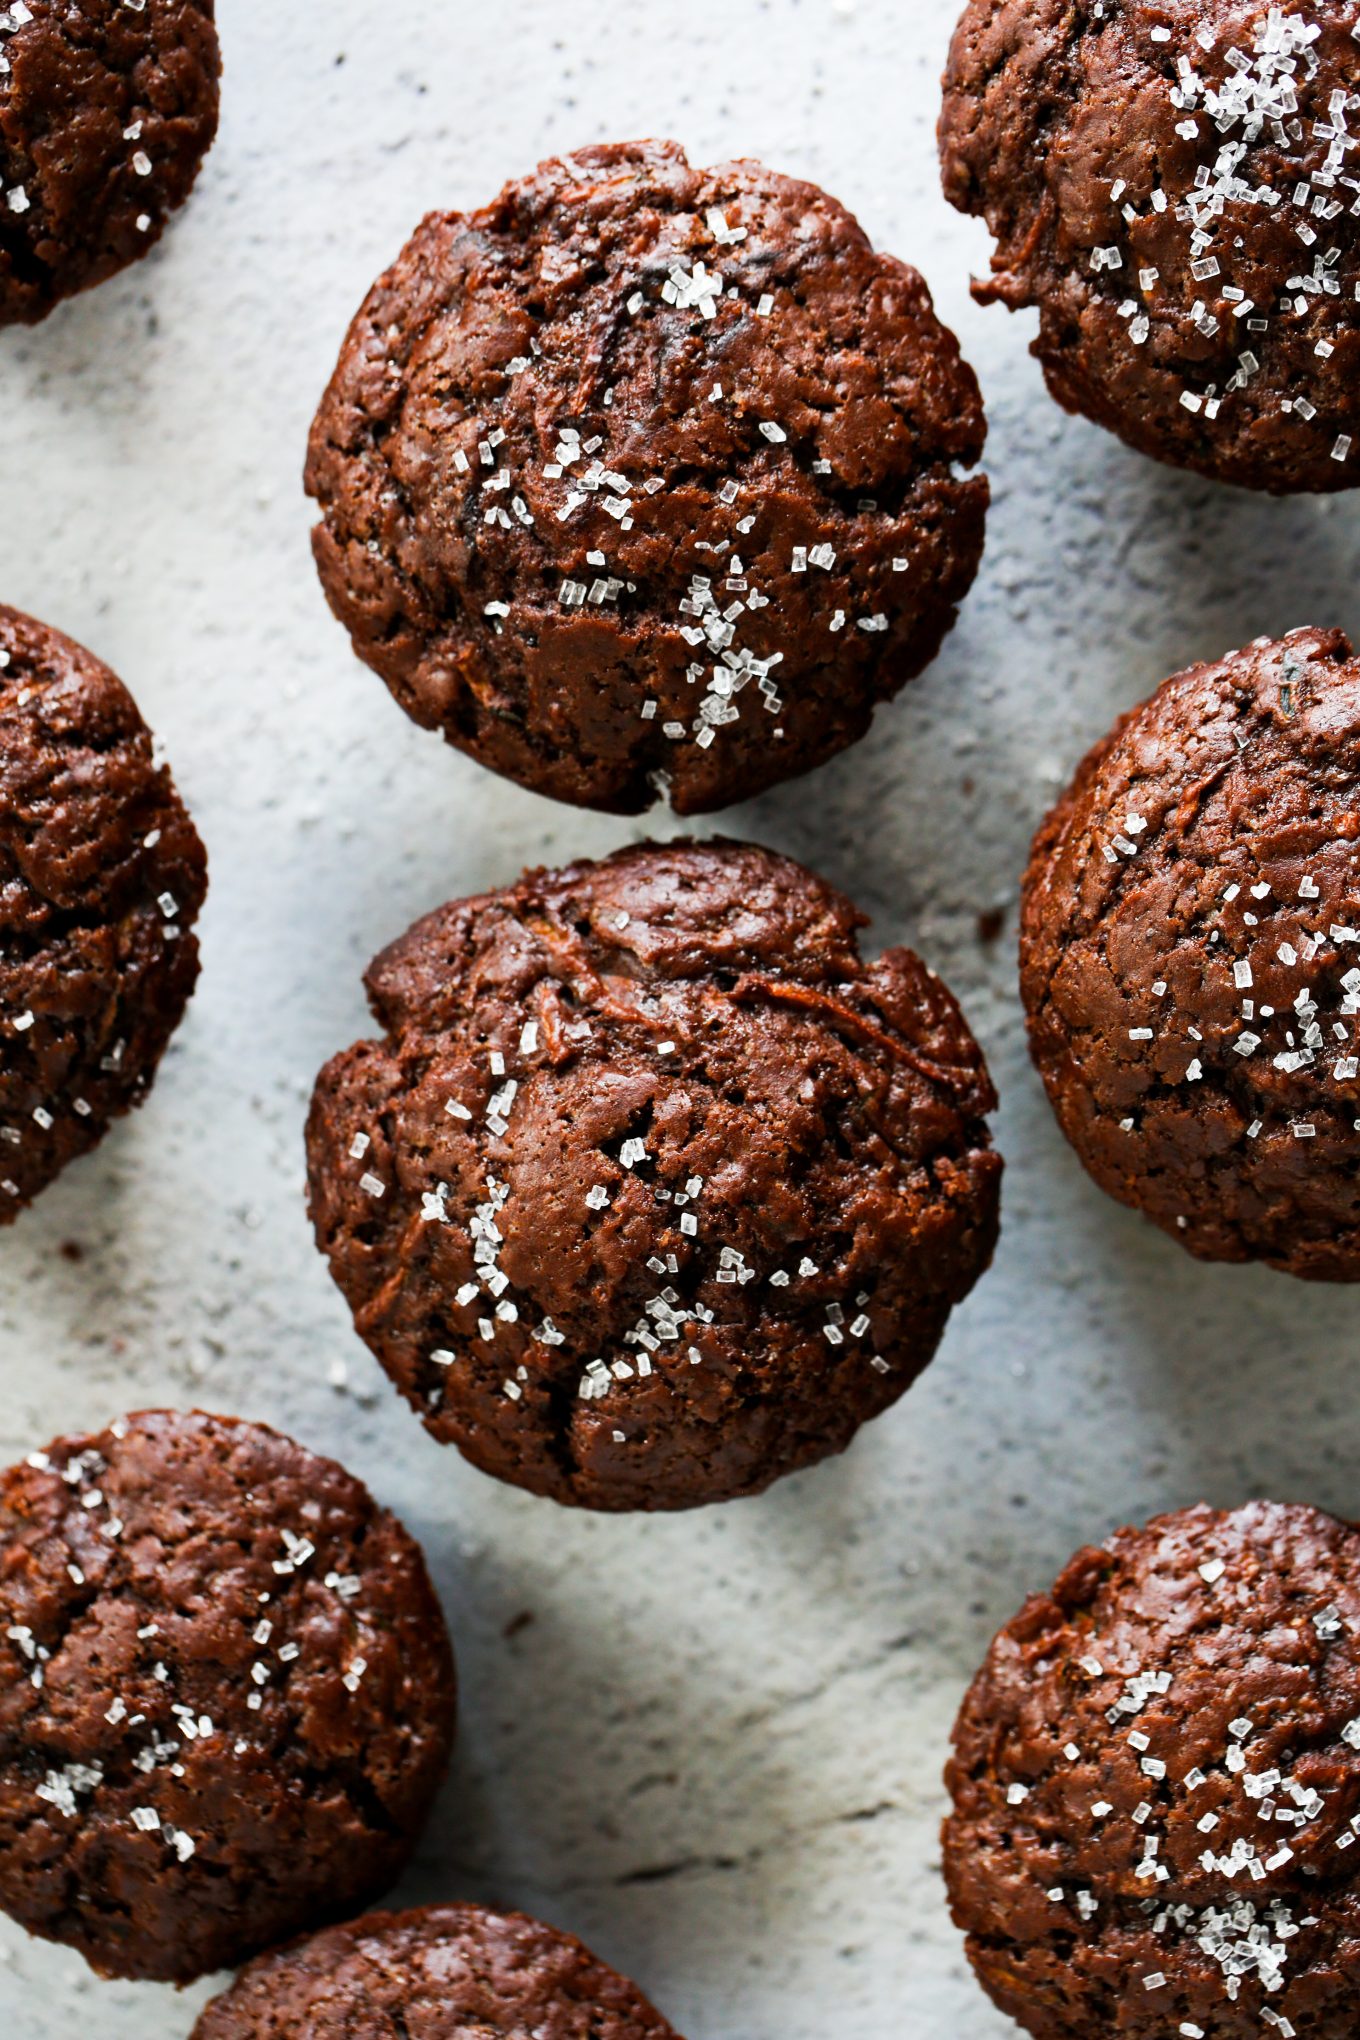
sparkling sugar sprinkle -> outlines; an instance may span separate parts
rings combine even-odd
[[[1172,218],[1187,230],[1186,263],[1191,278],[1207,288],[1188,313],[1191,324],[1205,340],[1221,334],[1225,318],[1237,344],[1237,366],[1224,384],[1184,390],[1179,401],[1186,411],[1213,423],[1226,401],[1250,386],[1262,368],[1253,337],[1269,333],[1272,320],[1316,321],[1327,303],[1342,296],[1338,273],[1345,249],[1327,232],[1340,214],[1360,215],[1360,186],[1350,159],[1360,140],[1349,128],[1360,94],[1337,90],[1331,95],[1326,119],[1311,122],[1312,139],[1326,143],[1325,159],[1308,177],[1279,190],[1253,175],[1253,151],[1262,145],[1295,154],[1307,137],[1299,105],[1299,87],[1317,75],[1320,23],[1273,5],[1257,19],[1249,49],[1226,43],[1220,53],[1212,30],[1199,31],[1200,58],[1180,55],[1169,91],[1180,137],[1213,145],[1212,161],[1201,162],[1188,189],[1171,191],[1159,184],[1150,195],[1151,213]],[[1243,242],[1222,226],[1229,208],[1255,208],[1288,221],[1300,248],[1297,266],[1273,302],[1257,304],[1231,276]],[[1141,297],[1127,297],[1118,309],[1136,346],[1150,339],[1153,316],[1175,319],[1153,311],[1160,272],[1147,266],[1136,274]],[[1120,220],[1132,227],[1141,219],[1121,179],[1109,191]],[[1126,266],[1119,243],[1092,251],[1091,269],[1120,271]],[[1285,399],[1283,409],[1310,423],[1319,413],[1304,396]],[[1353,437],[1333,428],[1332,459],[1345,463],[1351,456]],[[1313,350],[1324,360],[1334,351],[1333,343],[1322,335]],[[1221,80],[1208,78],[1209,60],[1221,57]],[[1170,29],[1153,28],[1153,43],[1170,42]]]
[[[646,1380],[656,1372],[656,1357],[672,1353],[680,1365],[701,1367],[703,1328],[720,1324],[717,1312],[694,1297],[683,1299],[673,1280],[687,1273],[690,1289],[712,1282],[724,1289],[741,1289],[764,1279],[775,1293],[821,1278],[822,1269],[807,1253],[800,1256],[795,1271],[777,1266],[763,1275],[730,1243],[708,1237],[702,1210],[704,1179],[695,1173],[672,1185],[654,1176],[655,1159],[644,1138],[632,1134],[621,1141],[617,1156],[619,1183],[592,1182],[582,1195],[581,1225],[587,1231],[639,1192],[651,1198],[656,1218],[644,1267],[658,1282],[632,1326],[620,1335],[625,1352],[589,1358],[577,1380],[578,1401],[601,1401],[623,1383]],[[561,1348],[567,1339],[548,1316],[530,1329],[529,1298],[517,1292],[499,1261],[505,1242],[502,1220],[510,1195],[509,1181],[488,1174],[485,1198],[477,1204],[467,1225],[475,1274],[453,1291],[454,1312],[475,1314],[471,1326],[465,1318],[448,1342],[430,1346],[425,1357],[442,1376],[459,1363],[458,1338],[495,1348],[508,1332],[526,1358],[501,1378],[500,1393],[510,1404],[522,1404],[532,1384],[532,1347]],[[891,1374],[892,1363],[875,1350],[870,1292],[861,1290],[850,1306],[834,1301],[823,1306],[822,1335],[827,1343],[879,1376]],[[490,1051],[489,1066],[503,1080],[498,1098],[513,1097],[529,1079],[530,1061],[543,1047],[540,1024],[529,1019],[511,1037],[518,1048]],[[459,1219],[449,1207],[450,1186],[442,1181],[434,1191],[421,1191],[420,1223],[456,1227]],[[476,1124],[477,1114],[461,1102],[445,1109],[462,1124]],[[442,1404],[444,1388],[438,1383],[426,1393],[429,1408]],[[674,1055],[677,1041],[667,1037],[656,1043],[658,1055]],[[621,930],[630,924],[630,916],[619,912],[613,924]],[[495,1128],[494,1111],[487,1111],[486,1124]],[[627,1433],[616,1433],[616,1442],[627,1443]],[[362,1136],[350,1142],[353,1154]]]

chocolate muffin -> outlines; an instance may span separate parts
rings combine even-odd
[[[447,1764],[454,1719],[454,1668],[440,1610],[415,1542],[343,1468],[258,1425],[204,1415],[149,1411],[91,1437],[64,1439],[0,1476],[0,1907],[33,1933],[74,1946],[101,1974],[184,1982],[352,1911],[385,1890],[402,1867]]]
[[[408,2040],[571,2040],[677,2040],[672,2030],[635,1987],[604,1965],[573,1937],[517,1914],[503,1915],[467,1904],[367,1917],[262,1957],[202,2013],[191,2040]]]
[[[354,1045],[320,1073],[307,1128],[310,1204],[317,1237],[363,1337],[431,1433],[495,1476],[565,1502],[612,1510],[680,1508],[746,1494],[845,1447],[859,1426],[895,1401],[933,1357],[950,1311],[988,1266],[996,1236],[1000,1167],[983,1122],[996,1102],[982,1056],[948,990],[905,948],[864,963],[851,904],[804,868],[759,849],[718,842],[630,848],[601,863],[530,873],[507,890],[447,906],[416,925],[371,965],[366,984],[384,1038]]]
[[[943,1835],[945,1871],[953,1912],[979,1979],[992,2000],[1038,2040],[1135,2040],[1353,2039],[1360,1980],[1360,1532],[1308,1507],[1254,1503],[1226,1514],[1198,1506],[1116,1534],[1074,1558],[1049,1594],[1034,1596],[998,1637],[962,1708],[946,1778],[954,1806]]]
[[[1351,488],[1360,480],[1360,211],[1351,120],[1360,100],[1356,0],[1266,6],[1261,0],[1082,0],[969,0],[951,47],[940,135],[945,191],[956,207],[985,217],[997,243],[991,280],[974,287],[979,300],[1039,309],[1036,353],[1053,396],[1151,456],[1238,485],[1280,492]]]
[[[186,199],[217,130],[220,64],[213,0],[7,0],[0,8],[0,324],[40,322],[63,299],[104,280],[142,257],[159,240],[169,217]]]
[[[988,483],[972,474],[986,434],[977,384],[914,269],[874,251],[854,218],[824,192],[745,160],[697,171],[674,143],[597,146],[543,165],[476,214],[432,213],[360,309],[313,427],[305,483],[323,512],[313,540],[324,590],[359,652],[415,720],[521,785],[585,806],[634,813],[666,793],[682,814],[718,809],[822,762],[864,734],[874,709],[933,659],[980,562]]]
[[[1021,921],[1022,986],[1032,1051],[1062,1128],[1097,1183],[1209,1261],[1262,1260],[1289,1273],[1324,1280],[1360,1280],[1360,854],[1360,667],[1340,631],[1301,630],[1174,676],[1093,750],[1037,835],[1024,885]]]
[[[206,891],[206,852],[130,695],[109,669],[58,631],[0,606],[0,1224],[8,1224],[67,1164],[99,1143],[110,1120],[143,1100],[197,980],[199,951],[192,929]]]

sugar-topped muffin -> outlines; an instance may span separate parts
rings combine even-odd
[[[418,1546],[352,1475],[264,1426],[196,1413],[147,1411],[94,1435],[62,1439],[0,1476],[0,1906],[33,1933],[73,1946],[104,1975],[185,1982],[354,1911],[388,1888],[408,1856],[446,1766],[453,1732],[454,1668],[447,1633]]]
[[[1360,1280],[1360,667],[1343,633],[1305,628],[1173,676],[1094,748],[1037,834],[1023,888],[1020,961],[1031,1048],[1061,1126],[1095,1181],[1206,1260],[1262,1260],[1295,1275],[1331,1280]]]
[[[955,1918],[987,1994],[1038,2040],[1353,2040],[1360,1989],[1360,1532],[1311,1508],[1260,1502],[1225,1513],[1197,1506],[1118,1533],[1074,1558],[1050,1592],[1034,1596],[997,1638],[960,1712],[947,1778],[954,1808],[944,1830],[945,1872]]]
[[[1350,489],[1360,480],[1360,195],[1354,153],[1360,82],[1356,0],[1118,0],[1074,6],[1067,0],[970,0],[951,46],[940,135],[945,191],[958,208],[984,217],[997,241],[990,280],[975,287],[979,299],[1039,310],[1036,352],[1053,396],[1153,457],[1235,484],[1278,492]]]
[[[40,322],[63,299],[99,283],[143,257],[159,240],[170,217],[186,200],[217,131],[220,65],[213,0],[7,0],[0,8],[0,324]]]
[[[975,469],[985,437],[978,385],[914,269],[874,250],[854,218],[825,192],[746,160],[698,170],[673,142],[595,146],[544,164],[477,213],[431,213],[356,316],[313,427],[305,479],[322,512],[313,543],[324,589],[357,649],[410,715],[483,763],[534,790],[591,807],[631,813],[667,794],[680,813],[719,809],[820,763],[863,735],[876,708],[933,659],[979,566],[989,487]]]
[[[7,1225],[68,1163],[97,1145],[111,1121],[144,1099],[198,979],[199,951],[194,926],[206,892],[206,857],[202,843],[131,695],[106,665],[51,627],[0,606],[0,1225]]]
[[[950,1313],[988,1266],[996,1236],[1000,1168],[985,1125],[995,1100],[981,1053],[951,995],[909,949],[863,959],[854,907],[805,868],[757,848],[717,843],[636,846],[599,863],[528,873],[514,886],[434,912],[377,959],[366,982],[382,1034],[337,1055],[319,1076],[308,1126],[309,1197],[318,1242],[367,1342],[431,1433],[498,1477],[568,1502],[606,1509],[680,1508],[748,1493],[845,1447],[860,1425],[895,1402],[932,1358]]]

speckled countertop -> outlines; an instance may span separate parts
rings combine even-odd
[[[1025,1063],[1013,957],[1015,888],[1033,824],[1088,740],[1173,668],[1308,621],[1360,628],[1353,501],[1256,501],[1150,466],[1053,408],[1025,351],[1029,322],[973,308],[966,287],[987,240],[939,197],[932,134],[954,0],[661,0],[632,11],[608,3],[218,0],[227,63],[222,134],[191,207],[151,261],[29,332],[0,335],[5,599],[59,624],[115,665],[161,736],[212,855],[203,983],[149,1105],[0,1240],[0,1447],[6,1457],[137,1404],[188,1401],[273,1421],[361,1473],[426,1543],[461,1649],[465,1721],[454,1773],[401,1897],[479,1896],[517,1903],[576,1930],[643,1983],[691,2040],[1003,2040],[947,1921],[938,1873],[939,1775],[954,1707],[994,1627],[1085,1538],[1163,1506],[1264,1492],[1356,1512],[1355,1299],[1256,1271],[1205,1270],[1086,1186]],[[407,724],[328,618],[310,565],[299,479],[306,428],[348,316],[427,206],[473,204],[556,148],[645,134],[675,135],[699,161],[747,152],[827,185],[884,245],[921,266],[984,382],[995,504],[981,579],[942,658],[849,755],[722,822],[821,867],[873,913],[875,941],[912,940],[955,986],[993,1062],[1008,1169],[1003,1248],[923,1382],[843,1458],[756,1501],[667,1521],[591,1520],[498,1488],[426,1439],[355,1338],[309,1238],[302,1205],[301,1115],[316,1067],[365,1023],[359,972],[372,951],[437,901],[512,877],[525,862],[608,849],[643,828],[570,812],[500,783]],[[96,1984],[77,1959],[0,1930],[0,2014],[23,2039],[182,2040],[205,1994]],[[999,941],[978,932],[990,909],[1006,913]]]

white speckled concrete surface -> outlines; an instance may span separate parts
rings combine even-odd
[[[1057,1133],[1024,1056],[1013,959],[1015,890],[1030,832],[1064,773],[1116,712],[1184,662],[1305,621],[1360,627],[1354,502],[1258,502],[1150,466],[1053,408],[1025,351],[1029,322],[973,308],[966,287],[987,240],[939,197],[932,128],[955,0],[568,0],[219,2],[226,60],[223,131],[192,204],[154,259],[30,332],[0,335],[5,599],[60,625],[113,663],[162,737],[213,858],[202,985],[150,1104],[0,1240],[0,1447],[6,1457],[137,1404],[190,1401],[273,1421],[361,1473],[426,1543],[460,1646],[466,1711],[455,1771],[401,1897],[478,1896],[517,1903],[576,1930],[647,1986],[689,2040],[1002,2040],[946,1917],[938,1871],[939,1776],[952,1712],[993,1628],[1085,1538],[1160,1507],[1267,1491],[1356,1513],[1355,1300],[1256,1271],[1206,1270],[1090,1189]],[[361,965],[422,910],[542,859],[604,850],[644,829],[574,813],[499,783],[407,723],[328,617],[310,563],[299,480],[306,427],[350,313],[428,205],[475,203],[556,148],[647,133],[676,135],[699,160],[747,152],[826,184],[885,245],[921,266],[984,382],[996,503],[980,582],[939,663],[835,765],[723,821],[820,867],[873,913],[875,940],[911,939],[956,987],[993,1061],[1007,1174],[1003,1249],[922,1384],[843,1459],[753,1502],[667,1521],[589,1520],[498,1488],[428,1441],[357,1341],[307,1233],[300,1124],[315,1068],[364,1025]],[[204,1995],[97,1984],[74,1956],[0,1932],[0,2014],[23,2039],[182,2040]],[[1003,938],[980,940],[979,911],[1005,909]]]

